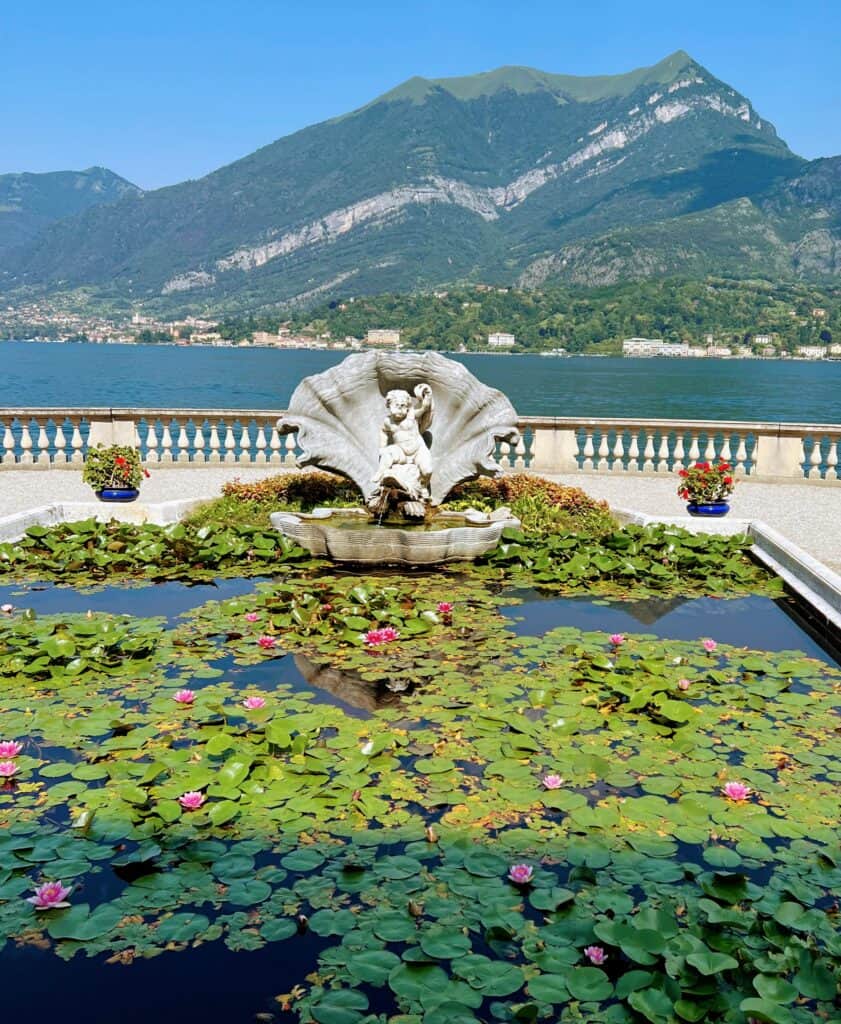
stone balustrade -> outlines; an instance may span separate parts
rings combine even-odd
[[[505,468],[543,473],[669,474],[700,459],[721,458],[731,463],[737,476],[750,479],[837,482],[841,425],[552,417],[522,417],[519,424],[522,436],[518,445],[499,444],[498,455]],[[295,434],[281,436],[275,427],[282,410],[116,409],[0,408],[0,469],[80,468],[88,446],[113,443],[137,445],[147,466],[191,466],[294,467],[298,449]]]

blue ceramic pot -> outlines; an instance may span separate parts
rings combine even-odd
[[[731,506],[724,500],[715,502],[703,503],[689,502],[687,505],[687,510],[690,516],[697,517],[724,517],[729,511]]]
[[[139,490],[135,488],[104,488],[103,490],[95,492],[98,499],[105,502],[131,502],[136,500],[139,495]]]

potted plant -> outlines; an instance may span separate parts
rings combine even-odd
[[[100,501],[126,502],[135,501],[139,493],[138,486],[145,475],[147,478],[150,474],[142,467],[139,453],[134,447],[117,445],[105,446],[100,445],[87,450],[83,472],[83,481],[91,485]]]
[[[687,469],[680,469],[679,474],[681,480],[677,490],[678,496],[688,501],[687,510],[691,516],[720,517],[726,515],[730,507],[725,499],[732,493],[735,484],[731,464],[721,461],[715,465],[704,461],[695,463]]]

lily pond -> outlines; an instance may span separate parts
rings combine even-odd
[[[494,1024],[498,1022],[774,1022],[839,1022],[841,847],[841,675],[830,641],[749,555],[744,538],[693,537],[675,528],[625,528],[598,540],[559,536],[531,540],[511,531],[485,561],[428,572],[350,572],[314,558],[268,530],[134,527],[88,522],[32,531],[18,544],[0,544],[0,918],[4,1012],[21,1021],[299,1022],[308,1024]]]

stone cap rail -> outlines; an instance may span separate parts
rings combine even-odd
[[[522,436],[516,446],[500,443],[496,454],[506,469],[558,474],[592,473],[671,473],[701,459],[730,461],[737,476],[758,479],[837,483],[841,440],[841,425],[757,421],[649,419],[645,418],[522,416],[518,423]],[[0,409],[0,468],[79,468],[89,445],[118,443],[138,446],[145,464],[163,466],[239,465],[295,468],[298,449],[295,434],[279,435],[276,424],[284,409],[234,409],[91,407],[4,407]]]

